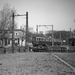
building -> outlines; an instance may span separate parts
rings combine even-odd
[[[63,31],[55,31],[54,29],[53,34],[53,38],[56,40],[60,40],[61,42],[61,44],[68,44],[68,40],[71,36],[71,32],[69,31],[61,30]],[[52,31],[47,31],[46,34],[47,36],[52,38]]]
[[[9,46],[9,45],[11,46],[12,45],[12,31],[9,31],[9,30],[2,30],[0,31],[0,46]],[[21,29],[16,29],[14,30],[14,40],[15,40],[15,45],[20,45],[20,46],[23,45],[24,46],[25,45],[25,32],[22,30]],[[3,33],[5,33],[3,34]],[[4,35],[4,36],[3,36]]]

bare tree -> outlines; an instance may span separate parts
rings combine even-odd
[[[5,4],[3,8],[0,12],[0,29],[11,29],[12,27],[12,14],[13,12],[16,13],[16,11],[13,7],[12,9],[9,4]],[[17,27],[16,24],[15,22],[15,27]]]
[[[3,8],[0,12],[0,31],[1,37],[0,35],[0,40],[2,40],[2,46],[3,44],[3,39],[5,38],[5,34],[8,33],[5,29],[12,30],[12,13],[16,13],[16,11],[13,7],[12,9],[9,4],[5,4]],[[16,26],[18,25],[14,22],[15,27],[14,28],[18,27]],[[3,31],[2,32],[2,30],[3,30]]]

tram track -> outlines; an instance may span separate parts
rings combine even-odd
[[[64,60],[55,54],[51,53],[51,54],[62,62],[70,68],[75,72],[75,67],[74,67]]]

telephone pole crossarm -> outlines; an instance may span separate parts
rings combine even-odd
[[[26,14],[21,14],[23,15],[16,14],[18,15],[13,15],[16,16],[26,16]]]

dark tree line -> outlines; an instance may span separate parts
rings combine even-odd
[[[70,31],[55,31],[54,34],[54,38],[59,39],[66,39],[70,38]],[[47,33],[46,36],[52,36],[52,33]]]

